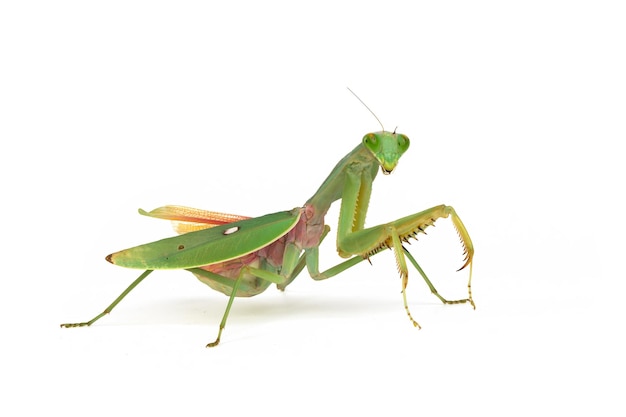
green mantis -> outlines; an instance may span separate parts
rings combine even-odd
[[[306,268],[313,280],[323,280],[334,276],[386,249],[392,249],[400,276],[404,308],[413,326],[422,328],[413,318],[409,309],[405,291],[408,281],[407,259],[421,275],[433,294],[446,304],[468,303],[475,308],[471,290],[472,264],[474,250],[470,235],[452,206],[439,205],[385,224],[364,228],[373,182],[379,170],[384,174],[390,174],[409,147],[409,138],[403,134],[389,131],[382,131],[366,134],[360,143],[338,163],[314,195],[301,207],[254,218],[177,206],[164,206],[149,212],[139,210],[142,215],[174,221],[176,230],[180,235],[120,251],[107,256],[106,260],[116,265],[146,270],[100,314],[87,322],[62,324],[61,328],[89,326],[111,311],[123,298],[154,270],[184,269],[192,273],[202,282],[229,297],[216,339],[206,347],[219,345],[235,297],[249,297],[262,293],[273,283],[282,291]],[[440,295],[410,252],[403,245],[440,219],[449,217],[458,233],[464,250],[464,262],[459,271],[469,266],[468,299],[447,300]],[[332,203],[341,200],[336,244],[338,253],[345,260],[323,272],[319,272],[319,246],[330,229],[323,221]]]

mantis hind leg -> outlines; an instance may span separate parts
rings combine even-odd
[[[82,327],[91,325],[102,317],[110,313],[113,309],[129,293],[144,279],[154,270],[146,270],[121,293],[103,312],[96,316],[92,319],[86,322],[76,323],[66,323],[59,325],[63,328]]]

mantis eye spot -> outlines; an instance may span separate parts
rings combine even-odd
[[[186,247],[185,246],[181,244],[181,245],[178,246],[178,250],[182,250]]]
[[[238,231],[239,229],[240,228],[236,226],[226,229],[223,233],[223,235],[229,235],[234,233]]]

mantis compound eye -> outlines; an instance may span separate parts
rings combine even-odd
[[[402,134],[397,134],[397,141],[398,147],[401,153],[404,153],[408,148],[410,144],[409,138],[406,135]]]
[[[374,152],[378,147],[378,142],[379,142],[377,137],[375,133],[370,133],[363,137],[363,144],[369,149]]]

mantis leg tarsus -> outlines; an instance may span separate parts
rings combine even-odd
[[[218,335],[215,341],[207,344],[206,347],[209,348],[217,346],[219,344],[221,335],[223,328],[224,327],[220,327],[220,329],[218,333]]]
[[[473,300],[472,295],[471,285],[472,273],[472,268],[473,264],[471,263],[470,262],[470,267],[468,283],[468,293],[469,301],[474,310],[476,309],[476,306]]]
[[[408,306],[406,295],[406,291],[404,288],[402,291],[404,306],[408,316],[414,327],[416,327],[421,330],[421,327],[417,321],[413,319]]]
[[[395,227],[391,226],[386,228],[392,243],[392,246],[397,267],[401,277],[402,283],[402,292],[404,307],[407,314],[414,327],[422,328],[417,321],[413,318],[408,305],[406,294],[406,288],[408,284],[408,270],[404,254],[406,250],[402,244],[398,232]]]
[[[121,293],[104,311],[93,318],[90,321],[78,323],[64,323],[59,326],[63,328],[84,327],[91,326],[95,322],[104,316],[110,313],[116,306],[131,291],[144,279],[154,270],[146,270]]]
[[[88,322],[76,323],[64,323],[59,326],[62,328],[67,328],[82,327],[89,326],[96,320],[102,316],[104,314],[102,314],[100,315]]]

